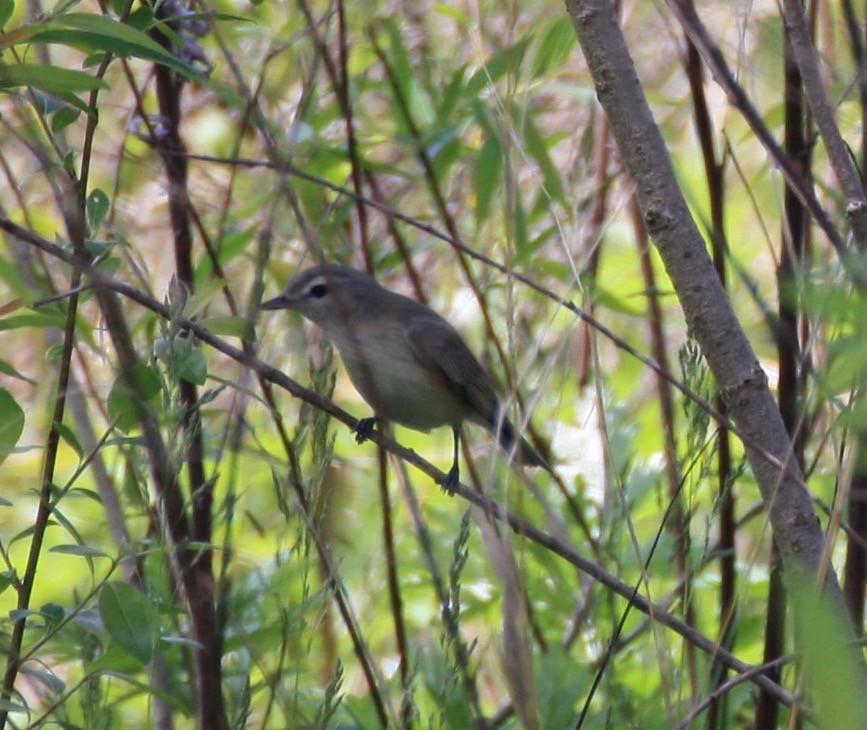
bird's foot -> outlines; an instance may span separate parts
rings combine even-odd
[[[454,496],[460,481],[459,467],[456,463],[448,472],[445,479],[441,484],[442,489],[450,496]]]
[[[375,417],[361,419],[357,422],[356,426],[352,429],[355,435],[355,439],[358,444],[362,443],[369,438],[373,432],[377,422]]]

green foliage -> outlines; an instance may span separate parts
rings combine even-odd
[[[0,561],[0,630],[10,645],[15,621],[26,618],[19,685],[0,702],[19,726],[111,727],[147,725],[164,713],[181,729],[197,725],[200,637],[183,571],[209,567],[221,693],[229,726],[241,728],[520,727],[504,663],[503,588],[477,524],[509,509],[514,526],[499,523],[525,603],[538,728],[573,728],[586,706],[585,727],[676,728],[729,674],[654,614],[625,604],[631,589],[747,661],[759,662],[764,646],[771,536],[741,445],[732,438],[729,470],[721,484],[719,426],[703,404],[667,388],[634,353],[651,358],[658,324],[672,377],[709,403],[717,388],[685,324],[658,256],[641,252],[630,177],[615,153],[569,19],[555,2],[479,6],[346,3],[340,6],[252,2],[242,11],[223,1],[184,18],[161,19],[160,4],[114,2],[104,15],[92,4],[60,3],[32,22],[12,0],[0,0],[0,217],[67,251],[83,251],[141,296],[116,300],[125,328],[109,318],[90,278],[10,232],[0,247]],[[550,449],[562,483],[528,470],[529,485],[504,463],[483,428],[464,428],[479,493],[495,500],[485,514],[447,496],[425,476],[388,456],[382,490],[376,444],[357,444],[345,427],[314,405],[275,386],[180,326],[190,319],[359,417],[371,411],[354,393],[332,348],[296,317],[256,311],[297,270],[322,257],[373,268],[384,285],[413,292],[409,262],[430,305],[453,322],[491,373],[517,424],[526,417]],[[777,301],[792,305],[802,319],[798,402],[809,488],[829,506],[845,478],[850,444],[863,438],[867,305],[821,237],[791,282],[776,282],[783,189],[752,129],[710,100],[723,195],[731,301],[773,380]],[[675,18],[639,2],[623,17],[639,69],[690,207],[709,231],[713,219],[703,152],[696,144],[693,93],[671,44],[677,36]],[[785,650],[798,649],[810,706],[822,727],[844,728],[862,716],[857,667],[842,647],[845,635],[834,611],[806,588],[794,592],[799,623]],[[782,31],[773,10],[754,8],[731,27],[730,11],[707,4],[700,11],[745,42],[723,43],[776,137],[783,139]],[[717,728],[751,727],[756,688],[747,681],[724,690]],[[441,469],[452,458],[449,428],[427,434],[396,428],[393,437]],[[845,42],[822,51],[830,76],[854,77]],[[735,605],[728,614],[720,607],[724,557],[734,557]],[[728,554],[719,544],[726,497],[733,496],[736,546]],[[860,108],[852,88],[838,89],[840,119]],[[839,190],[818,190],[842,230]],[[562,306],[558,298],[596,317],[618,342]],[[137,364],[122,371],[116,347],[126,336]],[[816,181],[832,180],[818,144]],[[155,87],[155,67],[173,71],[168,87]],[[799,690],[799,672],[784,670],[786,689]],[[153,463],[152,438],[162,439],[164,463]],[[606,575],[626,587],[618,594],[595,579]],[[563,554],[591,560],[594,570],[578,569]],[[75,327],[66,343],[67,307],[74,303]],[[183,149],[175,149],[171,122],[176,120]],[[59,387],[70,350],[70,384]],[[158,432],[140,432],[145,414]]]
[[[12,89],[16,87],[33,87],[50,94],[73,94],[79,92],[107,88],[107,83],[84,72],[74,71],[41,64],[20,64],[15,66],[7,65],[0,66],[0,90]]]
[[[103,585],[99,595],[99,615],[111,639],[126,652],[144,665],[152,660],[159,630],[157,613],[148,597],[134,587],[122,582],[112,581]]]
[[[119,430],[126,432],[130,430],[140,422],[143,405],[149,401],[154,401],[161,392],[161,385],[160,380],[154,369],[140,362],[132,370],[120,373],[115,380],[108,395],[106,403],[109,417]]]
[[[803,575],[792,581],[791,590],[798,618],[795,629],[802,655],[803,670],[816,714],[818,727],[851,730],[862,728],[867,712],[867,698],[863,690],[863,673],[859,667],[860,649],[851,645],[849,629],[841,623],[841,615],[828,597],[824,595]]]
[[[9,455],[16,445],[23,431],[25,422],[25,414],[11,393],[4,389],[0,389],[0,464]]]
[[[185,76],[193,78],[198,75],[193,67],[177,58],[141,30],[108,17],[92,13],[64,13],[55,16],[46,22],[24,27],[13,36],[13,43],[58,44],[75,48],[91,53],[96,51],[113,54],[122,57],[135,57],[164,65]],[[8,46],[0,40],[0,48]]]

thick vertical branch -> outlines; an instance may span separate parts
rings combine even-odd
[[[197,643],[195,648],[197,705],[199,728],[217,730],[228,727],[222,696],[220,631],[216,621],[215,592],[210,549],[201,548],[193,561],[180,560],[180,567],[186,574],[180,577],[187,589],[187,598]],[[177,279],[189,293],[193,291],[192,237],[189,212],[190,206],[187,185],[187,169],[186,150],[180,135],[182,80],[165,66],[155,65],[156,90],[162,120],[161,131],[154,141],[165,166],[168,185],[170,219],[173,235]],[[196,385],[182,378],[179,383],[179,391],[184,410],[183,420],[185,456],[192,507],[191,539],[203,546],[211,543],[212,484],[205,477],[204,452]],[[166,46],[171,45],[166,37],[157,32],[156,39]],[[189,549],[181,544],[180,549],[185,552]]]

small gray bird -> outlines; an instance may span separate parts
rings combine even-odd
[[[521,463],[550,469],[546,461],[527,441],[517,435],[513,426],[502,410],[489,377],[455,329],[431,309],[417,301],[386,289],[365,273],[340,264],[322,264],[293,276],[282,294],[261,304],[263,310],[292,309],[320,327],[337,348],[355,387],[378,416],[424,433],[443,425],[451,426],[454,436],[454,460],[443,487],[450,492],[459,481],[458,453],[462,422],[469,419],[496,434],[500,444],[510,457],[518,450]],[[377,418],[360,419],[355,431],[359,443],[370,435]]]

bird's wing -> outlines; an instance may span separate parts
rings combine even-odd
[[[426,370],[440,372],[446,385],[459,397],[466,400],[472,412],[470,417],[488,426],[492,426],[496,418],[497,400],[490,378],[456,331],[444,320],[438,316],[425,315],[412,318],[406,328],[407,340],[413,355]]]

